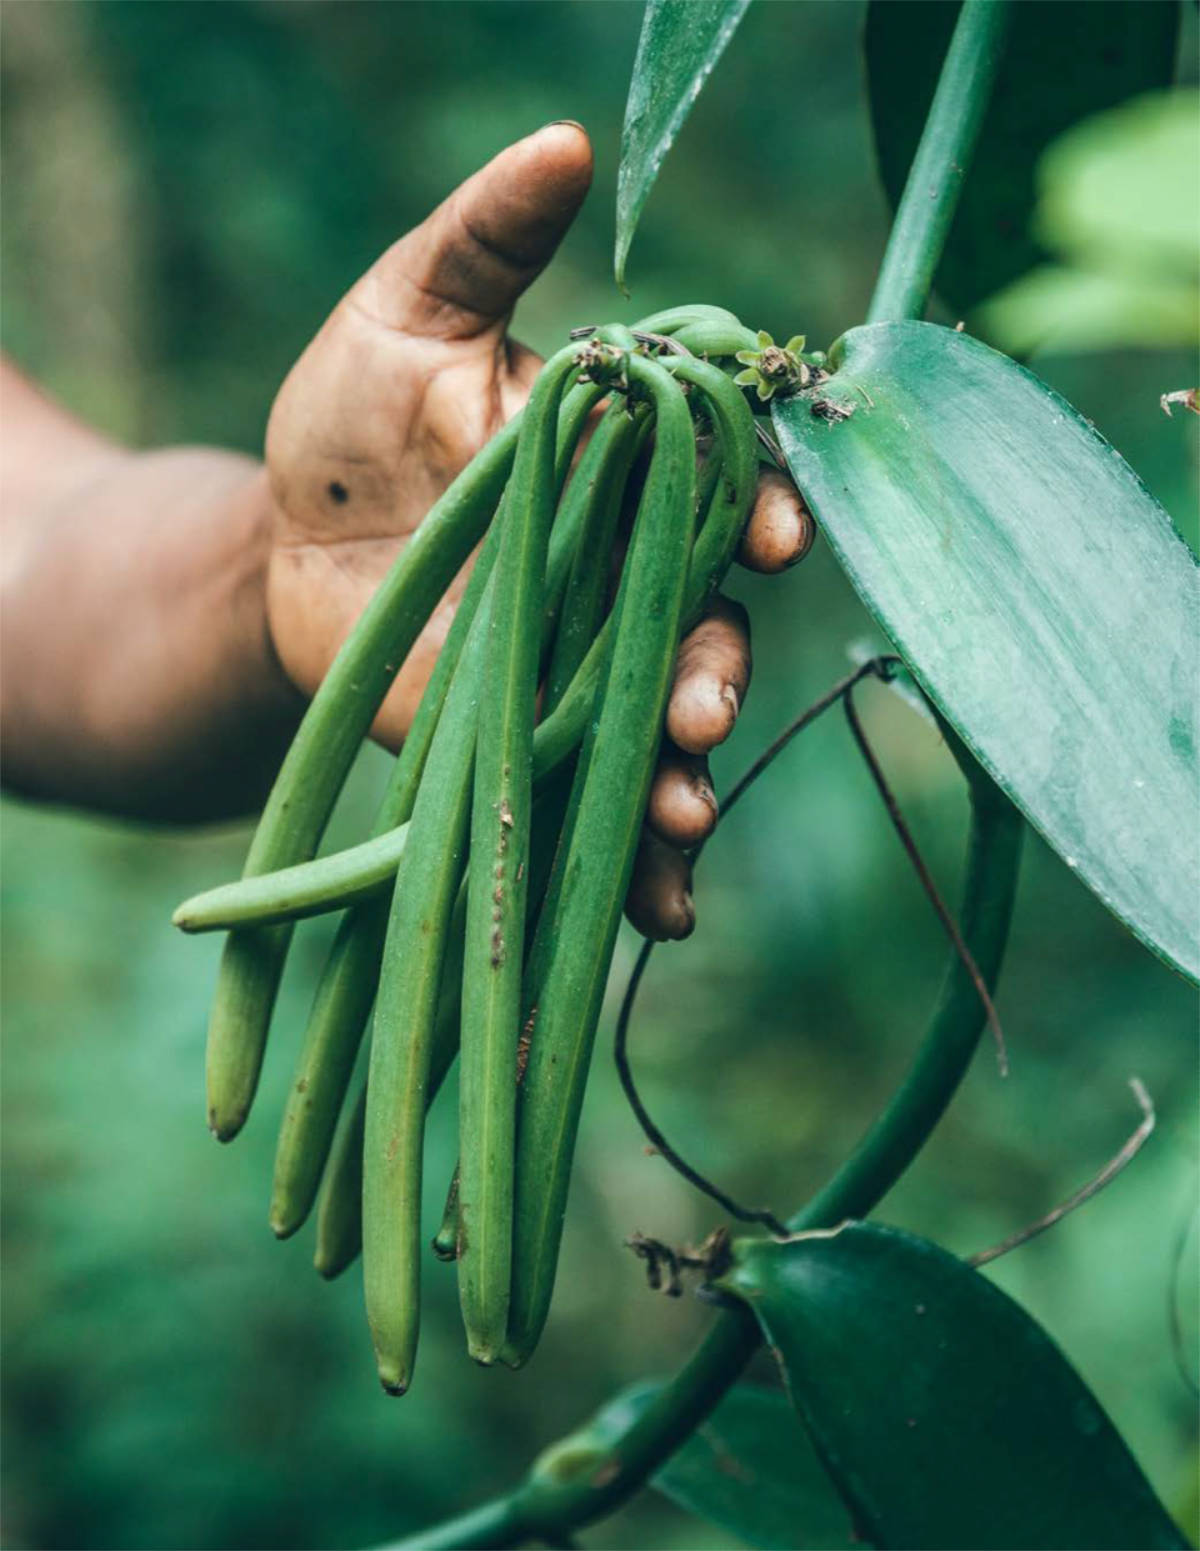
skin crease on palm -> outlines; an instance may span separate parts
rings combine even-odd
[[[204,769],[215,739],[223,740],[234,791],[210,802],[221,812],[254,804],[299,714],[293,685],[308,698],[398,550],[453,478],[527,398],[541,361],[506,334],[516,300],[549,261],[587,193],[593,167],[590,143],[578,124],[553,124],[506,149],[389,249],[339,303],[283,383],[268,423],[265,484],[258,464],[211,448],[132,454],[103,443],[8,374],[4,407],[22,410],[6,451],[6,500],[6,654],[22,671],[5,675],[3,711],[9,782],[29,795],[157,817],[204,818]],[[730,732],[750,678],[749,626],[739,606],[720,601],[681,646],[667,722],[669,738],[650,804],[655,831],[666,842],[689,847],[716,822],[716,808],[704,756]],[[66,693],[64,651],[41,651],[46,600],[61,601],[73,520],[82,544],[101,516],[129,506],[131,497],[181,511],[175,526],[149,529],[164,555],[146,555],[142,584],[122,573],[105,601],[105,548],[87,569],[91,592],[74,583],[85,634],[88,610],[127,620],[129,640],[104,645],[87,684],[76,671]],[[738,556],[753,569],[777,571],[807,551],[812,529],[797,494],[767,475]],[[463,571],[427,624],[381,710],[373,735],[393,749],[402,742],[462,591]],[[655,863],[667,848],[647,845],[640,850],[639,894],[664,902],[638,921],[673,937],[691,917],[686,865]],[[134,672],[154,673],[151,655],[180,669],[156,695],[152,679],[135,709],[121,687]],[[189,624],[189,590],[207,594],[206,631]],[[78,739],[80,723],[104,752],[103,775]],[[68,452],[79,455],[72,511],[67,516]],[[224,603],[230,627],[213,641],[213,602]],[[59,704],[75,710],[74,737],[56,723]],[[172,780],[182,794],[175,810],[156,795]],[[257,752],[239,760],[238,745],[250,736]],[[164,576],[178,597],[163,606]]]

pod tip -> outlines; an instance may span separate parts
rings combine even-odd
[[[215,1107],[210,1107],[208,1111],[208,1128],[213,1137],[221,1143],[226,1143],[234,1139],[239,1133],[245,1121],[245,1114],[229,1118],[219,1116]]]
[[[331,1281],[337,1278],[346,1267],[349,1262],[344,1259],[327,1256],[319,1248],[313,1260],[314,1269],[324,1280]]]
[[[273,1209],[269,1215],[269,1226],[277,1239],[284,1240],[294,1235],[302,1224],[303,1218],[293,1219]]]

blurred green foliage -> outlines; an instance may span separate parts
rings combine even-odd
[[[1040,198],[1035,219],[1040,239],[1061,261],[1034,269],[987,302],[974,320],[1010,352],[1026,352],[1035,347],[1080,350],[1146,345],[1194,347],[1200,342],[1200,94],[1194,88],[1149,94],[1076,125],[1047,150],[1039,170]]]
[[[453,1274],[431,1260],[418,1384],[405,1402],[386,1401],[375,1385],[355,1272],[327,1288],[309,1270],[309,1233],[278,1247],[265,1226],[274,1130],[328,925],[299,933],[255,1115],[235,1147],[215,1146],[203,1127],[202,1046],[218,943],[179,938],[167,924],[174,902],[238,870],[247,832],[154,833],[9,802],[4,809],[4,1489],[11,1547],[354,1547],[384,1540],[490,1493],[624,1382],[671,1370],[709,1320],[701,1304],[656,1299],[621,1240],[634,1228],[675,1241],[700,1238],[717,1216],[644,1147],[618,1092],[602,1028],[553,1316],[542,1350],[524,1373],[482,1373],[464,1358]],[[517,333],[545,350],[572,324],[626,314],[609,280],[618,135],[641,11],[635,3],[164,3],[22,0],[4,7],[3,325],[8,349],[78,412],[133,442],[214,441],[256,450],[276,385],[331,305],[375,255],[499,147],[551,118],[583,120],[598,147],[596,189],[557,262],[518,311]],[[1124,932],[1039,841],[1031,840],[1001,1003],[1014,1069],[1002,1083],[986,1053],[924,1156],[883,1214],[964,1253],[1006,1235],[1082,1183],[1134,1125],[1125,1078],[1137,1072],[1159,1104],[1160,1130],[1129,1172],[1084,1211],[994,1268],[996,1279],[1042,1320],[1092,1384],[1169,1504],[1195,1526],[1196,1407],[1172,1354],[1168,1305],[1178,1286],[1185,1331],[1196,1328],[1195,1247],[1175,1253],[1197,1207],[1195,995]],[[834,1166],[904,1068],[936,986],[945,947],[841,724],[829,718],[774,767],[704,859],[696,938],[656,957],[633,1036],[646,1094],[668,1135],[739,1196],[790,1209]],[[643,222],[630,280],[636,312],[695,298],[723,304],[782,338],[800,329],[822,346],[863,315],[886,230],[860,91],[857,4],[813,0],[752,8],[672,156]],[[742,724],[714,772],[724,787],[779,726],[845,670],[848,646],[874,628],[821,546],[789,577],[732,582],[756,620],[757,677]],[[1035,363],[1127,456],[1195,543],[1196,420],[1161,415],[1158,394],[1195,376],[1188,352],[1129,350]],[[883,758],[938,877],[953,895],[964,831],[964,797],[934,731],[878,690],[862,697]],[[730,1539],[648,1496],[582,1538],[590,1545],[729,1546]],[[386,761],[368,750],[335,823],[342,842],[361,834]],[[453,1091],[435,1109],[428,1178],[432,1223],[455,1152]]]

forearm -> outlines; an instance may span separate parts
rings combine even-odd
[[[243,813],[260,801],[300,711],[299,699],[275,661],[267,629],[264,596],[271,518],[265,475],[252,460],[219,450],[181,448],[137,455],[111,446],[66,417],[10,372],[5,373],[3,665],[0,713],[6,788],[34,797],[145,818],[195,820]]]

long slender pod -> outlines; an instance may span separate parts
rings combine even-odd
[[[537,628],[554,507],[554,432],[557,398],[576,363],[577,350],[571,346],[550,359],[536,381],[519,443],[507,499],[508,512],[498,559],[479,712],[469,866],[460,1063],[459,1288],[469,1353],[479,1362],[494,1362],[505,1339],[510,1272],[517,1052],[532,812],[532,746],[537,697],[540,641]]]
[[[311,1209],[374,997],[387,923],[387,908],[370,897],[343,917],[316,992],[281,1126],[274,1173],[270,1218],[273,1230],[281,1237],[296,1231]],[[477,613],[490,605],[491,575],[499,550],[503,519],[503,503],[479,556],[398,759],[372,829],[378,839],[409,820],[429,747],[464,645]],[[563,500],[553,532],[546,572],[546,596],[557,600],[564,593],[575,536],[585,520],[586,506],[575,488],[589,458],[604,463],[606,446],[623,432],[624,414],[609,413],[602,421]],[[567,392],[558,418],[554,479],[555,493],[562,488],[590,409],[602,390],[594,386],[590,392]],[[552,627],[548,618],[543,625],[543,639]]]
[[[465,858],[479,705],[474,689],[489,647],[488,632],[472,630],[431,747],[394,892],[377,998],[369,1075],[364,1162],[363,1234],[366,1305],[381,1381],[389,1393],[403,1393],[410,1382],[418,1335],[421,1156],[432,1031],[449,917]],[[524,487],[520,475],[523,445],[547,446],[553,460],[555,415],[566,379],[573,367],[573,351],[557,354],[539,376],[525,412],[513,481],[513,532],[522,526],[514,507]],[[503,593],[497,587],[492,604],[497,607]]]
[[[186,901],[175,913],[176,924],[189,931],[208,931],[248,922],[286,921],[331,910],[375,894],[390,884],[407,839],[407,829],[399,828],[378,839],[267,876],[226,884]],[[684,613],[684,629],[699,617],[731,562],[752,501],[758,473],[752,417],[741,394],[717,366],[683,357],[664,357],[661,364],[680,379],[694,383],[705,398],[720,439],[720,473],[689,563]],[[611,637],[612,619],[604,624],[558,706],[534,732],[533,775],[538,787],[575,752],[589,717]]]
[[[317,1205],[314,1265],[319,1274],[330,1281],[340,1275],[360,1255],[362,1242],[362,1186],[367,1084],[364,1078],[353,1106],[341,1114],[324,1173]]]
[[[450,917],[465,859],[476,736],[477,697],[467,694],[471,676],[463,671],[486,646],[486,636],[471,634],[433,742],[410,828],[410,840],[396,877],[376,1001],[369,1068],[363,1168],[362,1224],[366,1304],[381,1380],[390,1393],[406,1390],[415,1354],[419,1316],[416,1242],[419,1232],[422,1145],[436,1010]]]
[[[316,1218],[315,1268],[328,1279],[338,1276],[360,1253],[362,1245],[363,1162],[367,1083],[364,1079],[354,1106],[339,1122],[322,1179]],[[426,1104],[428,1112],[458,1054],[461,1001],[462,960],[466,897],[464,888],[460,886],[449,928],[431,1049]]]
[[[694,517],[695,461],[691,418],[684,394],[656,362],[630,356],[624,364],[631,386],[652,395],[656,419],[655,448],[616,605],[611,661],[575,781],[582,786],[568,840],[537,929],[525,1002],[534,1025],[518,1121],[513,1269],[506,1361],[522,1363],[536,1344],[549,1304],[586,1069],[660,735],[682,615]]]
[[[268,1219],[275,1236],[286,1238],[299,1229],[311,1210],[329,1154],[335,1129],[375,997],[378,968],[377,942],[381,944],[388,919],[388,901],[383,893],[342,917],[317,988],[279,1130]]]

